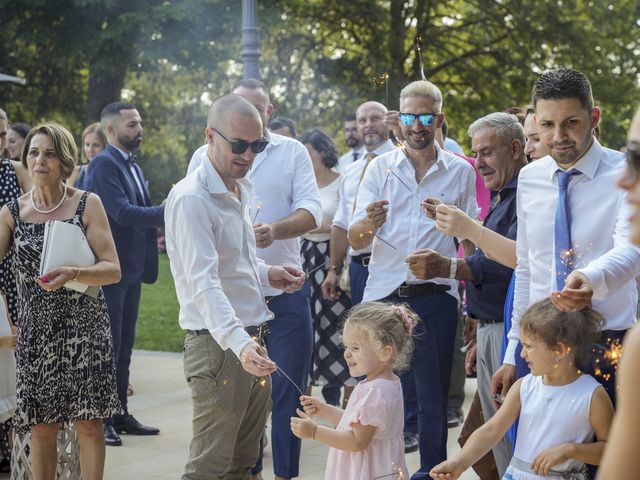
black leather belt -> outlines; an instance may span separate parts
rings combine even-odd
[[[482,326],[489,324],[503,323],[503,320],[501,319],[478,319],[479,325]]]
[[[366,267],[368,266],[370,262],[371,254],[363,254],[359,255],[356,255],[351,257],[352,261]]]
[[[265,322],[259,325],[253,326],[245,327],[245,330],[256,342],[261,343],[266,336],[268,332],[268,322]],[[203,335],[210,335],[210,331],[207,329],[202,329],[198,330],[187,330],[188,335],[189,334],[198,336]]]
[[[450,290],[450,286],[446,285],[427,282],[428,283],[416,284],[402,284],[389,295],[403,298],[408,298],[423,295],[446,292]]]

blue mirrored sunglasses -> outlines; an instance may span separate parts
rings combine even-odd
[[[418,119],[421,125],[425,126],[429,126],[433,124],[434,120],[438,113],[427,113],[419,114],[403,113],[398,114],[403,125],[410,126]]]

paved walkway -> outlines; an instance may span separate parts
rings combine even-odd
[[[159,427],[162,433],[154,437],[123,436],[123,447],[107,447],[105,480],[179,480],[186,460],[191,436],[191,398],[183,375],[181,354],[135,351],[132,362],[132,381],[136,394],[130,398],[129,409],[142,423]],[[314,441],[304,440],[302,449],[300,480],[323,480],[328,448]],[[269,447],[267,447],[264,464],[264,480],[273,479]],[[460,427],[449,430],[449,454],[458,450],[456,442]],[[408,469],[413,473],[419,465],[418,452],[407,454]],[[465,412],[475,390],[475,381],[467,381]],[[469,470],[461,478],[465,480],[478,480],[477,476]],[[0,475],[3,480],[9,476]]]

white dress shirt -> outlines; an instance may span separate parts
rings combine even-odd
[[[367,153],[366,147],[362,146],[357,149],[352,149],[340,157],[337,164],[335,168],[339,173],[344,173],[347,167],[363,159]],[[358,154],[356,160],[354,160],[354,153]]]
[[[464,159],[442,149],[436,144],[437,159],[418,185],[416,181],[413,166],[399,148],[373,159],[366,172],[358,191],[355,211],[350,227],[367,218],[366,207],[374,201],[389,200],[387,220],[377,231],[377,235],[394,246],[395,250],[376,237],[373,239],[368,281],[364,293],[364,301],[378,300],[386,297],[403,283],[413,284],[426,283],[413,275],[404,260],[409,255],[420,249],[430,248],[447,257],[456,257],[457,253],[453,238],[437,231],[436,222],[427,217],[420,203],[427,197],[436,198],[449,205],[455,205],[474,219],[478,217],[479,211],[476,200],[476,176],[474,168]],[[452,279],[434,278],[429,282],[450,285],[448,293],[458,299],[457,281]],[[401,178],[401,182],[393,174]]]
[[[223,350],[230,348],[238,356],[245,345],[251,341],[251,337],[245,332],[244,327],[260,324],[274,317],[264,302],[263,286],[268,286],[268,265],[256,258],[255,238],[250,220],[248,201],[251,197],[251,182],[246,179],[237,179],[241,194],[241,201],[229,191],[208,159],[175,186],[168,196],[165,211],[165,228],[166,244],[180,308],[179,321],[181,328],[187,330],[208,329],[215,340]]]
[[[308,210],[314,218],[316,227],[321,224],[321,208],[318,190],[312,163],[307,150],[299,141],[267,131],[266,136],[269,142],[265,150],[257,155],[248,176],[253,186],[252,197],[249,201],[251,223],[273,223],[290,215],[298,209]],[[301,268],[300,242],[299,237],[276,240],[269,247],[258,249],[257,255],[269,265],[283,265]],[[206,146],[202,146],[194,154],[190,163],[188,173],[206,157]],[[265,287],[264,291],[267,296],[280,295],[282,291],[269,287]]]
[[[145,191],[143,187],[140,179],[135,169],[132,165],[127,162],[127,166],[131,173],[132,173],[133,177],[141,195],[141,198],[144,199],[145,197]],[[111,144],[114,148],[122,154],[125,160],[127,160],[131,154],[123,150],[112,144]]]
[[[615,185],[624,168],[624,154],[604,148],[594,138],[594,143],[581,160],[573,167],[582,173],[572,177],[568,187],[568,207],[571,217],[571,236],[575,268],[586,275],[594,289],[593,307],[607,319],[603,329],[620,330],[630,328],[635,322],[637,295],[635,278],[640,264],[640,252],[629,240],[631,211],[626,201],[626,193]],[[556,172],[559,168],[552,156],[547,156],[524,167],[520,172],[517,191],[518,228],[516,245],[517,263],[512,326],[508,336],[509,342],[504,363],[515,364],[515,350],[519,336],[519,321],[528,306],[547,297],[557,289],[556,282],[554,235],[554,222],[559,193]]]
[[[348,230],[354,211],[354,204],[359,186],[362,178],[362,173],[367,163],[363,156],[363,161],[352,162],[345,170],[341,177],[341,182],[339,188],[339,205],[333,220],[332,225],[343,229]],[[396,149],[391,140],[387,140],[371,152],[378,156]],[[371,245],[355,252],[349,245],[348,254],[352,256],[354,255],[367,254],[371,252]],[[364,157],[368,153],[365,149]]]

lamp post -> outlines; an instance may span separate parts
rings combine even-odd
[[[243,79],[259,79],[259,63],[260,55],[259,32],[257,16],[257,0],[242,0],[242,44],[241,57],[243,64]]]

